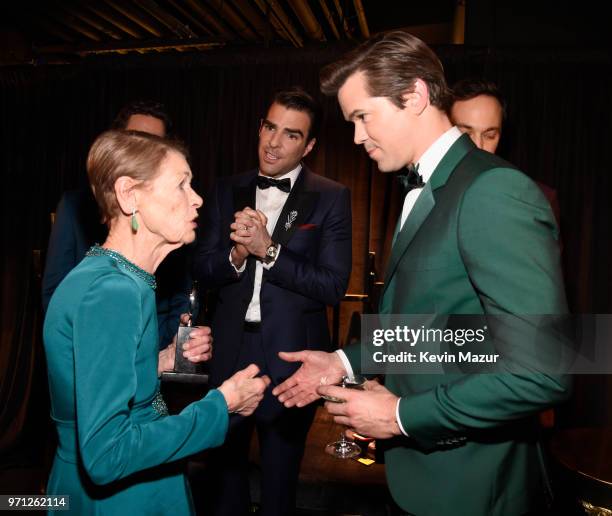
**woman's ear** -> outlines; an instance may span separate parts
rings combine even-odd
[[[405,108],[409,109],[414,114],[418,116],[422,113],[429,104],[429,93],[427,84],[421,79],[416,79],[412,91],[406,92],[403,96]]]
[[[114,188],[118,204],[123,214],[128,215],[132,213],[133,211],[138,210],[137,201],[137,190],[136,188],[137,182],[129,176],[120,176],[115,182]]]

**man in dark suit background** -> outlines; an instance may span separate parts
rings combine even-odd
[[[101,220],[98,207],[88,184],[78,189],[65,192],[58,205],[54,223],[50,235],[42,284],[42,304],[45,311],[56,288],[70,271],[84,258],[86,252],[93,244],[104,242],[108,230]],[[187,247],[172,253],[158,269],[156,295],[160,349],[167,348],[176,334],[181,314],[188,311],[188,293],[191,283],[188,272],[189,251]],[[172,122],[162,103],[149,100],[137,100],[129,103],[122,107],[112,124],[112,128],[140,131],[162,137],[172,134]],[[199,354],[192,356],[197,362],[205,358],[202,353],[210,347],[210,330],[197,328],[191,336],[199,342],[197,347],[187,344],[186,349],[192,348],[190,353],[195,353],[197,348]]]
[[[98,207],[88,183],[81,188],[65,192],[59,202],[50,236],[42,284],[42,295],[43,309],[46,310],[50,300],[57,287],[68,273],[83,259],[87,250],[95,243],[103,242],[106,236],[107,230],[100,218]],[[163,137],[170,131],[170,120],[161,104],[149,101],[136,101],[128,104],[120,110],[112,125],[113,129],[125,129],[141,131]]]
[[[337,304],[345,294],[351,269],[351,225],[350,192],[346,187],[311,172],[300,162],[312,149],[316,141],[318,107],[310,95],[299,89],[276,93],[260,128],[258,149],[259,169],[219,180],[207,198],[202,234],[194,258],[195,278],[205,285],[216,289],[217,297],[212,323],[216,351],[211,362],[211,383],[216,386],[247,363],[255,362],[277,385],[295,371],[295,365],[279,360],[278,351],[306,349],[327,350],[331,347],[325,306]],[[236,416],[225,444],[219,451],[213,470],[218,484],[211,489],[215,514],[244,515],[249,509],[248,450],[253,428],[257,428],[260,446],[262,482],[261,513],[267,515],[293,515],[298,475],[307,433],[314,416],[315,407],[287,409],[268,391],[254,415],[248,418]]]

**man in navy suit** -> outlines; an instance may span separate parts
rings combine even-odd
[[[299,89],[276,93],[260,128],[258,150],[259,168],[240,175],[220,179],[207,198],[202,234],[194,256],[195,277],[203,284],[216,289],[217,299],[212,322],[215,350],[210,366],[212,384],[216,386],[246,364],[253,362],[278,385],[295,371],[297,366],[279,359],[278,351],[331,348],[325,305],[336,305],[345,294],[351,270],[351,225],[350,192],[346,187],[311,172],[300,162],[315,146],[318,108],[311,96]],[[214,514],[246,514],[249,507],[248,452],[251,435],[255,426],[259,438],[262,474],[261,515],[288,515],[294,513],[298,474],[307,434],[314,416],[315,407],[286,409],[268,390],[256,412],[249,418],[236,417],[213,469],[218,484],[212,489]]]

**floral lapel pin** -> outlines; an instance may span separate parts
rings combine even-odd
[[[284,226],[286,231],[290,231],[289,230],[292,226],[293,222],[297,219],[298,212],[294,210],[289,213],[289,214],[286,222]]]

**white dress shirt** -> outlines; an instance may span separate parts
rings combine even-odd
[[[256,204],[255,208],[263,212],[267,218],[266,228],[269,234],[272,235],[286,201],[289,196],[289,192],[284,192],[275,187],[270,187],[266,189],[261,189],[256,187]],[[264,267],[269,270],[274,265],[275,261],[267,264],[257,259],[256,263],[253,296],[247,309],[245,321],[250,322],[261,322],[260,294]],[[296,168],[285,174],[274,178],[279,180],[289,177],[292,189],[302,169],[302,165],[300,163]],[[234,267],[238,273],[242,273],[245,269],[246,265],[246,259],[240,269]],[[231,261],[231,251],[230,254],[230,263],[234,264]],[[277,258],[281,250],[279,245],[279,252]]]
[[[423,183],[427,183],[438,165],[450,148],[462,134],[460,130],[456,127],[452,127],[439,137],[426,151],[421,157],[418,162],[418,172],[422,177]],[[423,188],[413,188],[405,197],[400,220],[400,232],[412,210]],[[336,350],[349,376],[352,376],[354,373],[346,354],[341,350]],[[401,432],[406,436],[410,435],[403,428],[399,415],[399,407],[401,399],[399,397],[396,407],[396,419]]]
[[[462,134],[460,130],[456,127],[452,127],[437,139],[426,151],[421,157],[418,162],[418,172],[422,177],[423,183],[427,183],[431,177],[435,169],[446,154],[452,145]],[[423,188],[413,188],[405,197],[401,216],[400,231],[413,208]]]

